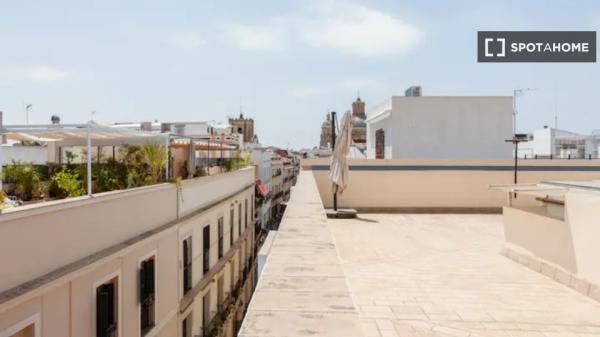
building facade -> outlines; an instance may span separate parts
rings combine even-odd
[[[272,189],[272,185],[271,160],[273,153],[268,149],[256,146],[250,150],[251,158],[256,168],[257,173],[256,176],[266,187],[268,192],[270,193]],[[261,204],[256,206],[257,217],[260,224],[260,228],[266,230],[271,220],[271,201],[268,196],[261,198],[263,200],[256,200]]]
[[[39,337],[87,336],[112,337],[235,336],[256,281],[255,270],[256,245],[254,219],[255,177],[253,167],[213,176],[187,180],[179,184],[162,184],[78,198],[43,203],[3,211],[0,217],[0,246],[11,253],[0,256],[0,336]]]
[[[367,158],[372,159],[507,159],[512,157],[512,146],[504,141],[512,137],[512,97],[508,96],[395,96],[370,110],[366,121],[367,139]]]
[[[276,229],[277,226],[281,218],[283,211],[283,196],[284,192],[283,179],[283,162],[282,158],[278,155],[273,155],[271,162],[271,175],[272,173],[271,184],[270,196],[271,202],[271,220],[272,226],[268,229]]]
[[[519,144],[519,157],[524,158],[549,158],[566,159],[599,158],[600,148],[600,131],[594,131],[589,135],[580,134],[570,131],[547,127],[542,128],[544,129],[537,130],[529,135],[529,141]]]

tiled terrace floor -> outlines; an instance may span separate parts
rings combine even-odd
[[[342,267],[350,293],[359,315],[365,336],[472,336],[532,337],[577,336],[600,336],[600,304],[548,278],[514,262],[499,254],[503,239],[501,215],[409,215],[363,214],[359,220],[328,220],[334,243],[341,259]]]

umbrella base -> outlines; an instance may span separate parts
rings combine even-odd
[[[332,209],[326,209],[326,212],[327,218],[348,219],[357,217],[357,211],[354,209],[339,209],[339,207],[337,211],[336,211]]]

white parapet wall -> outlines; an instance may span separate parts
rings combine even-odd
[[[406,212],[423,211],[470,211],[474,212],[489,211],[500,212],[502,206],[506,205],[506,195],[490,189],[490,185],[513,184],[514,175],[513,170],[514,162],[510,160],[377,160],[349,159],[350,169],[348,187],[338,199],[338,206],[343,207],[356,208],[362,211],[391,212],[400,211]],[[520,160],[518,178],[520,183],[535,183],[545,180],[587,180],[600,179],[600,160]],[[329,158],[301,160],[303,168],[313,172],[321,197],[326,208],[332,207],[333,201],[329,176]]]
[[[81,197],[41,203],[5,210],[0,215],[0,246],[6,254],[0,254],[0,292],[14,287],[98,252],[116,247],[126,241],[159,229],[195,211],[201,210],[226,197],[247,188],[254,183],[254,168],[247,168],[228,173],[185,181],[180,188],[173,184],[162,184],[132,189],[96,194],[92,197]]]

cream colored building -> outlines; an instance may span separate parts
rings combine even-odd
[[[0,266],[0,337],[76,337],[235,336],[256,281],[255,273],[254,196],[255,183],[254,168],[247,168],[227,173],[182,181],[181,185],[164,184],[43,203],[6,210],[0,216]]]
[[[271,181],[271,188],[270,192],[271,198],[271,216],[272,220],[277,219],[282,211],[282,206],[284,189],[283,182],[283,162],[281,157],[277,155],[273,155],[271,162],[271,172],[272,176]]]

